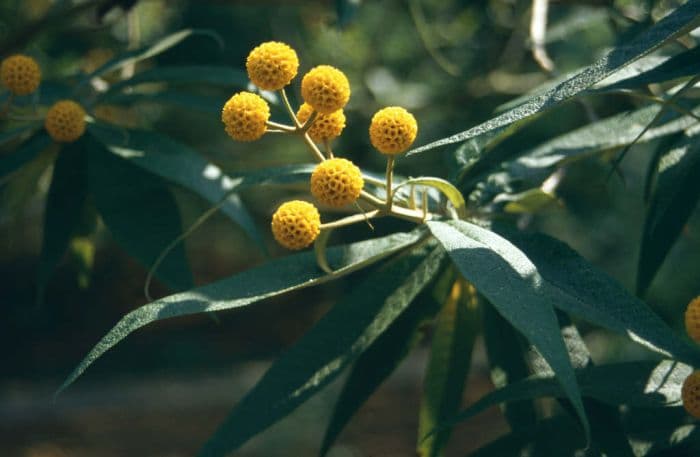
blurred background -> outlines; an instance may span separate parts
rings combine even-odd
[[[142,292],[147,269],[121,250],[104,227],[89,241],[96,247],[91,268],[77,255],[67,254],[50,280],[44,302],[37,305],[35,281],[48,170],[28,171],[0,187],[0,352],[0,456],[43,457],[184,456],[193,454],[276,355],[295,342],[363,273],[333,283],[296,292],[242,310],[170,320],[138,331],[97,362],[75,385],[53,402],[52,393],[92,346],[126,313],[147,302]],[[98,15],[94,10],[45,25],[21,49],[39,60],[46,81],[60,81],[77,73],[90,71],[113,56],[184,28],[210,29],[221,37],[221,44],[199,35],[151,60],[138,64],[137,71],[157,65],[224,65],[243,70],[246,54],[259,43],[270,40],[284,41],[296,49],[301,61],[300,75],[315,65],[327,63],[343,70],[350,79],[353,94],[346,109],[347,129],[334,146],[336,154],[350,158],[367,170],[383,172],[383,159],[370,147],[367,130],[372,113],[386,105],[401,105],[413,112],[419,123],[417,146],[466,129],[492,117],[501,105],[552,78],[533,61],[528,36],[530,2],[521,0],[257,1],[114,1]],[[557,191],[559,203],[519,222],[528,229],[544,231],[564,241],[632,290],[644,215],[643,181],[654,144],[634,146],[621,165],[622,177],[610,174],[608,159],[594,156],[567,167]],[[236,88],[188,87],[185,92],[198,97],[177,106],[141,99],[137,105],[100,106],[92,113],[99,119],[163,132],[190,146],[231,174],[279,165],[310,162],[303,145],[281,135],[268,135],[256,143],[235,143],[226,136],[219,118],[219,109]],[[564,0],[550,4],[547,49],[560,75],[590,64],[608,48],[644,29],[674,1]],[[426,347],[417,349],[360,411],[331,452],[332,457],[413,455]],[[266,256],[225,216],[215,216],[188,239],[185,246],[197,284],[206,284],[263,262]],[[682,309],[700,291],[697,255],[700,245],[700,218],[696,211],[645,297],[673,328],[681,329]],[[243,447],[236,456],[315,455],[340,385],[338,381],[299,410]],[[589,96],[587,106],[571,102],[546,113],[496,148],[497,157],[509,158],[547,139],[587,123],[592,116],[602,118],[635,106],[639,101],[615,95]],[[270,215],[281,201],[305,194],[301,186],[269,186],[242,194],[273,256],[286,255],[272,241],[268,228]],[[457,427],[447,455],[462,455],[508,430],[497,409]],[[0,0],[0,43],[41,18],[57,3],[47,0]],[[582,326],[596,362],[646,356],[641,350],[602,331]],[[397,171],[404,175],[449,176],[452,147],[398,160]],[[463,403],[474,401],[491,387],[483,349],[478,345]],[[359,240],[411,227],[383,220],[372,233],[362,224],[334,235],[334,243]],[[178,188],[173,188],[186,227],[209,207],[204,201]],[[289,92],[299,101],[298,77]],[[282,109],[273,106],[273,118],[284,120]],[[171,293],[162,285],[155,285],[158,297]]]

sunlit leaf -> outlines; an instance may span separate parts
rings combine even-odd
[[[387,330],[437,272],[444,257],[444,252],[438,248],[426,257],[422,249],[405,256],[383,269],[376,271],[361,284],[356,286],[338,303],[296,344],[279,358],[275,362],[253,389],[240,401],[214,435],[205,445],[198,455],[202,457],[222,457],[235,450],[252,437],[287,415],[312,395],[328,384]]]
[[[78,85],[78,87],[87,83],[93,78],[103,75],[107,73],[152,57],[160,54],[179,44],[186,39],[192,36],[206,36],[221,44],[221,39],[219,35],[213,31],[201,29],[185,29],[166,36],[151,44],[138,49],[128,51],[117,56],[102,65],[91,73],[85,76]]]
[[[646,290],[690,217],[700,197],[700,137],[687,135],[660,156],[657,167],[656,180],[645,220],[640,250],[637,278],[637,291],[640,295]]]
[[[71,384],[96,360],[132,332],[153,322],[174,317],[243,307],[261,300],[295,290],[329,281],[387,257],[413,244],[420,239],[421,233],[415,232],[411,234],[400,233],[386,237],[328,249],[328,258],[330,263],[337,271],[332,275],[327,275],[318,268],[313,253],[306,252],[289,256],[271,261],[258,267],[247,270],[229,278],[160,299],[136,309],[122,318],[87,355],[59,389],[59,393]]]
[[[433,306],[426,300],[421,301],[419,296],[409,308],[396,319],[387,330],[368,347],[359,357],[345,383],[340,393],[326,430],[319,454],[322,457],[326,455],[338,436],[350,420],[365,402],[395,369],[411,350],[421,340],[420,324],[437,312],[437,306]]]
[[[694,28],[700,13],[700,3],[691,1],[680,6],[636,38],[623,45],[614,48],[596,62],[543,94],[535,96],[521,105],[479,125],[446,138],[441,139],[409,151],[408,155],[420,153],[439,147],[464,141],[543,111],[571,98],[623,67],[651,52],[670,40]]]
[[[540,275],[535,265],[521,251],[508,241],[493,232],[464,221],[438,222],[427,222],[431,232],[443,245],[457,267],[468,281],[474,284],[478,291],[487,298],[504,318],[524,335],[538,350],[553,370],[576,411],[586,433],[589,437],[589,429],[580,394],[566,348],[559,332],[559,327],[553,306],[558,298],[550,289]]]
[[[117,93],[125,88],[147,83],[161,83],[178,84],[195,83],[199,85],[205,84],[246,88],[249,83],[248,77],[245,71],[225,66],[161,66],[139,72],[128,79],[120,81],[110,87],[108,91],[101,95],[99,100],[103,102],[108,101],[111,95]]]
[[[624,289],[618,282],[583,258],[564,243],[542,234],[526,234],[521,232],[503,231],[509,240],[521,249],[535,265],[551,294],[556,298],[554,305],[563,311],[592,323],[629,337],[634,341],[653,351],[689,364],[700,365],[700,349],[679,336],[645,303]]]
[[[89,186],[99,213],[115,240],[128,252],[136,258],[147,268],[151,266],[165,248],[181,233],[182,227],[179,210],[173,196],[161,178],[145,171],[106,149],[88,134],[85,139],[89,142],[90,155],[89,160]],[[166,256],[155,275],[161,279],[170,287],[177,290],[183,290],[191,287],[193,281],[183,245],[178,245]]]
[[[473,346],[477,335],[480,318],[478,298],[472,285],[459,278],[455,283],[449,297],[436,317],[430,356],[424,380],[424,385],[420,408],[417,451],[420,456],[429,457],[440,456],[449,438],[451,430],[447,427],[435,433],[431,433],[436,427],[456,414],[460,407],[464,387],[471,363]]]
[[[225,199],[220,210],[237,224],[266,252],[263,240],[248,211],[243,204],[238,195],[232,192],[235,182],[217,166],[208,161],[200,154],[186,146],[158,133],[139,130],[124,130],[120,132],[112,130],[106,130],[100,126],[92,125],[89,131],[102,141],[108,149],[116,155],[148,171],[194,192],[213,204],[217,204]]]

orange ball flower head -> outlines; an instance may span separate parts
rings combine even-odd
[[[350,161],[342,158],[333,158],[322,162],[313,170],[311,177],[311,192],[320,202],[333,207],[340,207],[355,202],[361,193],[364,183],[360,169]]]
[[[393,155],[404,153],[411,146],[415,139],[417,134],[418,128],[416,120],[413,115],[403,108],[399,107],[388,107],[378,111],[372,118],[369,130],[370,140],[373,146],[380,152],[384,154]]]
[[[688,336],[696,342],[700,343],[700,296],[699,296],[690,301],[685,312],[685,326]]]
[[[700,371],[693,371],[685,380],[682,386],[681,392],[682,402],[683,406],[688,413],[695,418],[700,419]]]
[[[314,142],[319,143],[337,138],[342,132],[345,127],[346,119],[342,108],[329,114],[318,114],[311,127],[308,131],[309,136]],[[308,103],[303,103],[296,114],[299,121],[303,123],[309,119],[314,110]]]
[[[82,106],[71,100],[62,100],[57,102],[49,108],[45,118],[45,128],[53,140],[57,142],[66,143],[74,142],[84,134],[86,127],[85,117],[86,113]]]
[[[12,94],[20,96],[27,95],[33,93],[39,86],[41,78],[41,72],[38,63],[32,58],[28,56],[19,54],[5,58],[0,65],[0,81]]]
[[[316,207],[312,204],[308,202],[298,200],[294,200],[282,204],[273,215],[271,225],[273,235],[277,242],[284,247],[291,250],[299,250],[308,247],[316,239],[320,232],[320,215]]]
[[[262,137],[266,130],[266,123],[270,116],[270,111],[269,106],[263,98],[256,94],[248,92],[239,92],[232,96],[225,104],[222,110],[221,119],[225,126],[225,129],[231,138],[238,141],[253,141]]]
[[[248,56],[246,62],[246,67],[249,78],[259,88],[272,91],[281,89],[290,83],[292,79],[296,76],[298,70],[299,62],[296,52],[288,45],[280,42],[270,41],[261,44],[253,49]]]
[[[303,99],[307,103],[315,110],[322,114],[329,114],[341,109],[347,104],[350,96],[350,87],[348,79],[343,72],[331,66],[325,65],[320,65],[312,69],[303,77],[302,81],[301,90]]]

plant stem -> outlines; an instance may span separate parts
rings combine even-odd
[[[374,210],[369,212],[357,214],[339,219],[335,221],[323,224],[319,227],[323,230],[324,229],[332,229],[371,219],[372,218],[383,215],[380,210]]]
[[[302,125],[297,118],[295,113],[290,103],[284,88],[282,88],[279,92],[283,101],[284,105],[295,125],[297,129],[301,129]]]
[[[313,125],[314,121],[315,122],[319,115],[319,113],[315,111],[313,111],[310,116],[302,126],[300,127],[303,132],[307,132]]]
[[[290,126],[272,121],[267,121],[266,124],[268,127],[291,133],[293,133],[297,131],[293,126]]]
[[[387,211],[391,211],[393,202],[393,192],[392,185],[393,175],[394,161],[394,157],[390,155],[387,159],[386,174],[386,205]]]
[[[311,139],[307,133],[300,130],[298,130],[302,137],[304,141],[315,156],[318,161],[322,162],[326,160],[326,158]]]

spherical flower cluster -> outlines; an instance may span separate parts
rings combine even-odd
[[[50,107],[46,115],[45,122],[45,128],[54,141],[66,143],[75,141],[83,135],[86,127],[85,116],[85,111],[82,106],[75,102],[70,100],[60,100]]]
[[[320,216],[316,207],[312,204],[304,201],[294,200],[282,204],[273,215],[271,226],[274,237],[278,243],[287,248],[293,250],[300,250],[310,245],[320,233]]]
[[[32,58],[24,55],[15,55],[5,58],[0,65],[0,79],[2,83],[12,94],[20,96],[33,93],[39,86],[41,78],[41,73],[40,68],[36,61]]]
[[[320,202],[333,207],[340,207],[356,201],[362,190],[364,183],[360,169],[348,160],[340,158],[334,158],[325,161],[316,166],[311,176],[311,192]]]
[[[690,415],[696,418],[700,418],[700,371],[693,371],[685,380],[682,386],[681,393],[683,406]]]
[[[265,90],[278,90],[288,85],[297,74],[299,63],[296,51],[284,43],[271,41],[263,43],[252,50],[248,56],[246,62],[246,67],[250,80],[258,87]]]
[[[410,147],[416,137],[418,128],[416,120],[412,114],[400,107],[388,107],[376,112],[372,119],[369,130],[370,140],[373,146],[382,153],[392,155],[403,153]]]
[[[685,312],[685,325],[686,331],[690,338],[699,343],[700,343],[700,296],[699,296],[690,301]]]
[[[331,66],[325,65],[321,65],[312,69],[302,78],[301,89],[303,99],[307,103],[315,110],[322,114],[329,114],[343,108],[348,102],[350,95],[350,87],[348,79],[343,72]]]
[[[266,130],[266,123],[270,116],[270,111],[268,103],[258,95],[248,92],[239,92],[231,97],[225,104],[222,111],[221,119],[225,126],[225,130],[234,140],[243,141],[253,141],[262,137]]]
[[[342,132],[345,126],[346,119],[342,109],[327,114],[318,114],[308,132],[309,135],[314,142],[320,143],[337,138]],[[308,103],[303,103],[296,114],[299,121],[303,123],[309,119],[314,110]]]

